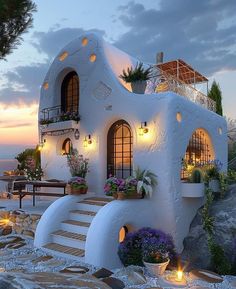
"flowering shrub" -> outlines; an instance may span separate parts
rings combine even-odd
[[[69,185],[70,183],[71,187],[78,189],[81,188],[85,188],[87,187],[86,180],[84,178],[80,177],[74,177],[70,179],[68,183]]]
[[[104,187],[104,191],[106,194],[106,195],[110,196],[114,193],[118,191],[124,191],[125,187],[125,180],[120,178],[112,177],[112,176],[107,179]]]
[[[79,155],[78,150],[76,149],[72,149],[70,153],[67,156],[67,163],[70,169],[70,172],[73,177],[77,176],[80,177],[85,178],[87,173],[88,173],[88,159],[83,157],[83,155]]]
[[[138,180],[136,178],[132,177],[128,177],[125,181],[125,190],[128,192],[132,192],[137,190],[137,186]]]
[[[148,228],[143,228],[135,232],[128,233],[125,238],[123,242],[120,243],[118,250],[118,254],[120,259],[125,266],[134,265],[143,266],[143,260],[150,260],[149,258],[155,254],[159,253],[163,255],[165,254],[169,256],[170,260],[174,261],[176,257],[175,246],[174,248],[173,240],[171,236],[159,230]]]
[[[36,165],[36,162],[34,158],[32,157],[28,157],[26,160],[25,164],[25,168],[24,171],[27,178],[27,180],[31,181],[36,180],[41,180],[41,178],[43,175],[43,171],[40,165]]]

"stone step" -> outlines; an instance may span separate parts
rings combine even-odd
[[[97,206],[96,202],[90,203],[90,202],[91,201],[85,201],[85,203],[83,203],[79,202],[75,203],[74,209],[76,210],[80,210],[92,212],[98,213],[97,212],[103,207],[98,205]],[[89,202],[89,203],[90,204],[86,203]]]
[[[66,220],[62,222],[62,223],[78,226],[85,227],[89,227],[90,225],[90,223],[86,222],[79,221],[73,220]]]
[[[96,201],[84,200],[77,203],[80,204],[84,204],[96,206],[103,206],[107,204],[107,202]]]
[[[86,222],[77,221],[73,220],[66,220],[62,222],[61,223],[60,229],[73,233],[81,234],[83,235],[87,235],[88,230],[90,225],[90,223]]]
[[[46,250],[47,249],[61,253],[68,254],[66,255],[71,255],[77,257],[84,257],[85,253],[86,252],[82,249],[79,249],[63,245],[55,243],[49,243],[43,246]]]
[[[91,197],[83,199],[86,200],[100,202],[104,202],[108,203],[114,200],[114,198],[102,197]]]
[[[85,242],[86,240],[86,235],[75,233],[70,232],[62,230],[58,230],[52,233],[52,235],[54,235],[61,236],[66,238],[78,240],[83,241]]]
[[[72,247],[79,249],[85,249],[86,237],[86,235],[75,233],[70,232],[62,230],[59,230],[51,234],[52,238],[52,242],[58,244],[67,246]]]
[[[96,214],[97,213],[92,211],[78,210],[71,210],[70,213],[77,214],[79,214],[91,216],[95,216]]]

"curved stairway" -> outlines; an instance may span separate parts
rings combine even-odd
[[[69,212],[69,219],[62,221],[59,229],[51,233],[52,242],[47,244],[43,246],[48,252],[55,253],[58,255],[75,259],[84,260],[85,252],[85,246],[87,233],[89,229],[91,223],[93,219],[96,215],[99,210],[105,205],[113,200],[114,198],[90,197],[76,203],[75,208]]]

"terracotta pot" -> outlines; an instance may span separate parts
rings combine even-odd
[[[118,200],[122,200],[126,199],[126,196],[124,192],[117,192],[117,196],[119,196],[117,198]]]
[[[126,194],[126,199],[142,199],[143,198],[142,194],[137,194],[139,193],[135,192],[131,194]]]
[[[71,187],[71,191],[70,194],[75,195],[86,194],[88,190],[88,187],[84,187],[78,188]]]
[[[163,275],[170,261],[170,260],[169,258],[166,262],[160,263],[150,263],[143,261],[143,262],[145,266],[149,272],[150,273],[153,275],[159,277],[157,276]]]
[[[112,195],[115,200],[116,198],[117,200],[118,196],[117,192],[113,192]]]

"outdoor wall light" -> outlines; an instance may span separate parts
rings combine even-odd
[[[43,149],[44,143],[45,142],[40,142],[38,145],[38,151],[41,151]]]
[[[92,144],[92,139],[90,134],[86,136],[85,137],[83,144],[84,147],[89,147],[87,146]]]
[[[147,122],[145,121],[146,122],[141,122],[141,125],[139,129],[139,135],[142,136],[145,134],[147,134],[149,130],[147,126]]]
[[[80,133],[78,129],[76,129],[74,133],[74,136],[77,141],[80,137]]]

